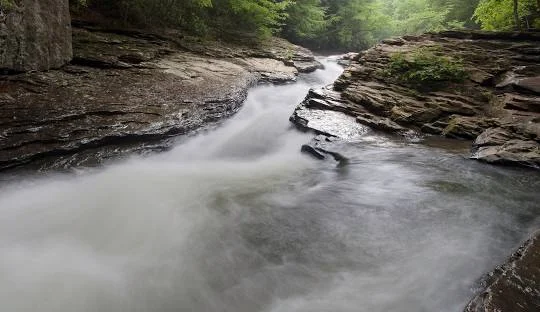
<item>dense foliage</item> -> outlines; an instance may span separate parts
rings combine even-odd
[[[89,6],[121,20],[128,24],[147,27],[176,26],[200,35],[212,35],[221,37],[229,35],[252,34],[259,38],[278,33],[292,41],[314,48],[327,49],[361,49],[369,46],[384,38],[393,36],[467,27],[494,30],[533,27],[538,23],[540,0],[114,0],[71,0],[74,6]]]
[[[471,18],[479,0],[298,0],[288,7],[288,12],[295,11],[301,6],[303,12],[314,12],[325,11],[321,19],[321,14],[311,15],[310,21],[317,21],[303,25],[316,25],[317,27],[304,28],[302,32],[293,33],[289,32],[284,33],[289,39],[313,47],[334,49],[338,48],[359,49],[371,45],[381,39],[387,37],[408,34],[417,34],[429,31],[467,27],[478,27]],[[289,14],[286,29],[290,29],[297,25],[299,20],[295,15]]]
[[[87,7],[98,10],[112,17],[117,18],[130,25],[149,27],[176,26],[198,34],[204,34],[213,31],[219,34],[223,32],[236,32],[253,33],[261,38],[279,31],[286,16],[285,9],[291,3],[287,0],[280,1],[268,0],[114,0],[71,0],[72,6],[76,9]]]
[[[474,14],[475,19],[480,23],[485,30],[510,30],[516,28],[536,28],[540,27],[540,0],[521,0],[517,1],[507,0],[481,0]]]

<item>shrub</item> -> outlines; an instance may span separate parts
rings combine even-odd
[[[462,60],[450,56],[438,55],[441,53],[433,48],[428,47],[424,48],[420,48],[411,52],[400,52],[392,55],[386,73],[389,76],[397,78],[401,82],[421,88],[431,88],[439,86],[448,82],[463,82],[468,75],[464,68]]]

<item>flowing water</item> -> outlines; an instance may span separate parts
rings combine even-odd
[[[180,143],[171,151],[148,157],[131,159],[96,170],[81,170],[77,173],[13,180],[0,188],[0,311],[101,311],[225,311],[229,312],[314,311],[461,311],[472,295],[481,275],[503,261],[531,231],[540,226],[540,176],[536,172],[488,166],[465,159],[463,152],[429,147],[371,133],[360,133],[352,144],[336,144],[335,148],[350,158],[349,166],[339,167],[332,161],[317,161],[299,153],[300,147],[313,135],[300,133],[290,126],[288,117],[310,87],[330,83],[341,73],[338,65],[326,60],[327,69],[303,76],[298,83],[280,86],[262,86],[252,89],[243,109],[220,127]]]

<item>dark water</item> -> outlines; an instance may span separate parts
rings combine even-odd
[[[465,153],[400,141],[359,129],[353,144],[335,143],[334,149],[351,158],[349,166],[338,169],[333,161],[316,161],[298,152],[311,135],[299,133],[290,126],[288,117],[310,87],[332,82],[341,70],[335,63],[328,62],[327,69],[305,77],[297,84],[281,86],[264,86],[253,89],[242,111],[218,129],[184,142],[171,151],[150,157],[132,159],[97,170],[78,170],[76,174],[21,179],[0,187],[0,311],[269,311],[427,311],[461,311],[471,296],[481,275],[506,258],[533,229],[540,227],[540,175],[535,172],[489,166],[465,159]]]

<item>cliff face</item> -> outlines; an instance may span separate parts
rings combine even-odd
[[[310,129],[309,110],[329,110],[340,111],[356,118],[357,122],[378,130],[409,135],[410,131],[459,139],[474,140],[471,157],[487,162],[501,164],[516,164],[535,167],[540,167],[540,33],[447,32],[439,34],[430,34],[387,40],[353,58],[343,74],[333,85],[321,90],[312,90],[306,99],[297,109],[291,120],[301,127]],[[396,55],[417,55],[425,52],[460,60],[467,78],[462,81],[434,82],[422,81],[420,88],[414,87],[388,74]]]
[[[8,8],[3,8],[0,12],[0,70],[20,72],[34,70],[46,70],[59,67],[70,61],[72,57],[72,44],[69,5],[69,0],[17,0],[14,5]]]

